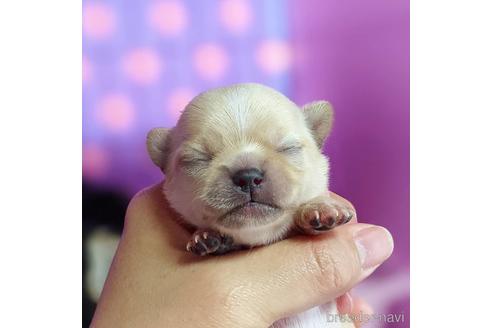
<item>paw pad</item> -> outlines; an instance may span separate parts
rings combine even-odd
[[[335,227],[349,222],[355,215],[354,211],[350,208],[347,208],[340,204],[333,202],[320,202],[322,203],[306,204],[301,206],[296,217],[297,225],[305,232],[313,234],[317,234],[321,232],[329,230]]]
[[[220,247],[222,238],[219,233],[206,231],[205,232],[197,231],[192,237],[192,239],[188,242],[186,246],[186,250],[195,254],[201,256],[214,253]]]

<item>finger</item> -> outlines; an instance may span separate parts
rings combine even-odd
[[[158,252],[166,252],[170,251],[174,253],[179,254],[183,251],[190,234],[178,220],[178,216],[170,206],[163,194],[162,189],[162,183],[159,183],[143,190],[136,194],[131,200],[126,213],[124,229],[123,233],[126,238],[147,249],[155,250]]]
[[[230,284],[227,299],[232,300],[235,306],[245,306],[247,310],[262,314],[266,318],[276,320],[324,303],[333,300],[350,290],[353,286],[372,273],[374,269],[391,255],[393,248],[393,242],[390,233],[384,228],[366,224],[353,224],[340,227],[322,236],[310,237],[300,236],[245,253],[228,256],[216,262],[218,270],[228,270]],[[255,308],[247,309],[253,303]]]
[[[363,313],[364,314],[372,315],[374,312],[373,308],[363,299],[359,297],[355,297],[354,299],[353,297],[353,314]]]
[[[353,310],[354,302],[350,292],[348,292],[337,298],[337,308],[339,313],[342,314],[351,314]]]
[[[354,323],[356,327],[357,328],[363,327],[366,322],[369,315],[370,317],[374,312],[372,308],[366,301],[359,297],[354,297],[353,300],[353,308],[351,313],[350,313],[355,319]]]
[[[363,299],[359,297],[353,297],[352,292],[348,292],[337,298],[337,309],[340,314],[347,314],[351,317],[356,328],[362,327],[364,324],[364,318],[366,318],[374,313],[372,307]]]

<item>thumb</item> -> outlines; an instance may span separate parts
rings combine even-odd
[[[390,256],[393,250],[393,241],[390,233],[384,228],[377,226],[365,224],[351,224],[340,227],[323,235],[315,236],[300,236],[282,241],[278,243],[252,251],[238,258],[238,262],[234,269],[235,282],[243,288],[234,288],[235,291],[248,291],[234,296],[244,301],[243,305],[249,307],[251,311],[261,315],[264,319],[274,321],[335,299],[349,290],[356,284],[368,276],[383,262]]]

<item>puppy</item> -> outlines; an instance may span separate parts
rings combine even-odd
[[[328,191],[329,160],[320,152],[332,126],[333,112],[329,103],[325,101],[312,102],[300,108],[279,92],[263,85],[247,83],[207,91],[195,97],[185,108],[176,126],[172,129],[156,128],[148,132],[147,147],[151,159],[166,175],[163,192],[172,206],[182,217],[185,222],[197,229],[186,246],[187,250],[197,255],[222,254],[239,248],[270,244],[280,240],[295,232],[314,235],[325,232],[339,225],[349,222],[356,215],[352,209],[330,197]]]

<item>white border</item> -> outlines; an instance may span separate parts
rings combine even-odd
[[[1,302],[0,327],[75,327],[81,324],[81,94],[81,3],[76,1],[4,1],[0,6],[0,38],[2,45],[0,52],[0,211],[1,224],[0,229],[0,296]]]
[[[491,3],[486,1],[418,1],[414,0],[411,7],[411,214],[411,319],[413,327],[486,327],[490,321],[486,316],[489,311],[492,274],[490,267],[491,233],[492,175],[491,143],[492,105],[492,36]]]

